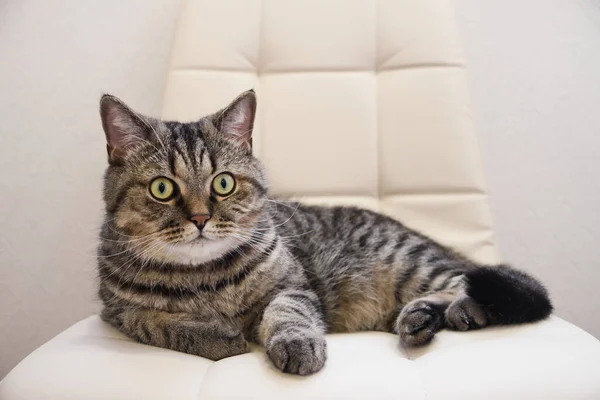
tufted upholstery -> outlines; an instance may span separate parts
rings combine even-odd
[[[172,60],[166,86],[163,116],[170,119],[192,120],[224,106],[238,94],[254,86],[258,94],[259,106],[254,151],[266,165],[274,194],[299,197],[308,202],[345,203],[358,204],[387,213],[483,262],[497,261],[485,186],[467,91],[464,61],[461,55],[450,0],[303,0],[190,0],[185,4],[172,53]]]
[[[357,204],[385,212],[483,262],[498,262],[466,85],[465,71],[449,0],[190,0],[185,4],[175,41],[166,89],[163,114],[164,118],[191,120],[225,105],[239,93],[253,86],[259,94],[259,115],[256,128],[255,151],[267,166],[274,194],[298,197],[308,202]],[[70,328],[28,356],[0,383],[0,400],[35,399],[53,400],[76,399],[310,399],[600,399],[600,343],[587,333],[554,316],[542,323],[464,333],[441,331],[431,345],[418,349],[402,349],[395,335],[371,332],[328,335],[329,360],[323,371],[307,379],[278,373],[257,346],[252,353],[215,362],[189,355],[137,344],[92,316]]]

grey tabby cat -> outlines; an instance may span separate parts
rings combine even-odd
[[[308,206],[269,200],[265,170],[250,150],[257,97],[252,90],[239,95],[227,108],[194,122],[184,123],[157,120],[138,114],[112,95],[103,95],[100,105],[102,122],[107,141],[109,164],[105,177],[104,198],[107,210],[99,250],[99,293],[104,305],[102,318],[137,341],[216,360],[248,352],[247,340],[262,344],[276,367],[284,372],[305,375],[319,371],[327,360],[325,333],[370,330],[396,332],[407,346],[426,345],[442,327],[463,331],[491,325],[521,323],[545,319],[553,309],[543,286],[530,276],[506,266],[484,267],[383,215],[357,208]]]

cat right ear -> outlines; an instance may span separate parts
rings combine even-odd
[[[115,96],[104,94],[100,101],[100,112],[103,128],[106,136],[108,156],[110,164],[119,164],[123,159],[129,150],[134,147],[139,142],[145,140],[146,134],[148,127],[143,118]]]
[[[240,146],[251,154],[252,148],[252,136],[255,117],[257,104],[256,95],[254,90],[248,90],[240,95],[235,99],[224,109],[215,115],[214,123],[224,137]]]

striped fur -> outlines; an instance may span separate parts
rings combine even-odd
[[[268,198],[268,183],[260,162],[251,155],[251,131],[256,102],[253,92],[244,93],[224,110],[193,123],[165,122],[141,116],[110,95],[102,98],[101,111],[107,139],[110,165],[105,176],[106,215],[99,248],[99,295],[105,305],[101,317],[139,342],[216,359],[247,352],[247,340],[263,344],[276,367],[285,372],[307,375],[320,370],[326,361],[325,333],[370,330],[397,332],[406,345],[426,345],[441,328],[464,330],[495,324],[520,323],[546,318],[552,308],[545,289],[536,280],[509,267],[493,268],[481,266],[386,216],[356,208],[310,206]],[[175,181],[179,189],[174,198],[166,203],[157,202],[148,192],[149,182],[159,175]],[[225,171],[236,177],[235,193],[222,199],[210,189],[212,178]],[[198,214],[211,214],[201,233],[188,217]]]

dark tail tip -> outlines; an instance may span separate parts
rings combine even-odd
[[[465,276],[467,284],[467,294],[485,309],[487,314],[489,323],[493,325],[516,324],[541,320],[549,316],[553,309],[547,290],[539,281],[525,273],[507,266],[502,265],[493,267],[480,267],[467,272]]]

